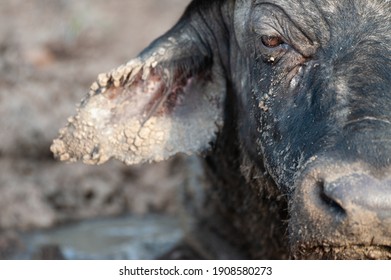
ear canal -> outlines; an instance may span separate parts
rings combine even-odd
[[[69,118],[67,126],[60,131],[58,139],[54,140],[51,149],[56,158],[67,161],[81,160],[88,164],[101,164],[112,158],[118,159],[129,165],[147,162],[164,160],[178,153],[202,153],[209,150],[223,122],[223,103],[225,96],[225,83],[218,65],[213,65],[210,58],[197,46],[197,42],[182,29],[176,28],[156,41],[138,57],[108,73],[100,74],[92,85],[88,94],[82,101],[75,116]]]

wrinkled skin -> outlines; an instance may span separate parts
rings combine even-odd
[[[203,209],[197,213],[199,222],[196,228],[200,231],[213,232],[227,243],[232,253],[221,254],[217,248],[209,255],[215,258],[238,258],[391,259],[391,148],[390,144],[391,128],[391,2],[384,0],[365,1],[309,0],[252,0],[194,0],[177,25],[128,64],[98,78],[77,114],[54,142],[51,150],[64,161],[81,159],[88,163],[102,163],[113,156],[128,164],[163,160],[179,152],[200,153],[211,150],[206,159],[207,173],[212,184]],[[205,240],[200,242],[206,248],[214,248]]]

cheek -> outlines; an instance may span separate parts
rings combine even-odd
[[[252,96],[252,107],[256,109],[253,116],[257,127],[257,138],[258,154],[262,155],[266,167],[279,186],[284,188],[292,183],[292,174],[297,171],[302,153],[303,144],[298,137],[301,125],[298,120],[302,123],[304,114],[301,109],[297,98],[303,83],[303,78],[305,70],[305,66],[300,64],[302,61],[299,56],[288,56],[283,60],[279,61],[277,65],[271,65],[260,62],[253,68],[253,77],[258,77],[258,79],[253,79]]]
[[[264,163],[269,173],[280,188],[284,190],[289,190],[294,184],[295,175],[300,168],[300,164],[302,161],[303,154],[300,148],[294,143],[296,142],[293,135],[282,134],[279,128],[281,125],[278,123],[268,123],[262,130],[260,139]]]
[[[293,101],[288,98],[280,98],[281,91],[271,93],[269,98],[265,102],[264,109],[260,109],[258,130],[259,134],[259,143],[265,164],[270,174],[279,186],[284,189],[293,185],[294,175],[300,167],[300,163],[304,155],[303,151],[305,147],[305,143],[301,137],[303,134],[303,121],[305,115],[299,107],[295,105]]]

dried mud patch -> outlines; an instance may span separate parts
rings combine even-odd
[[[180,181],[179,177],[172,174],[172,162],[147,167],[138,166],[131,169],[113,161],[100,167],[85,166],[80,164],[68,165],[54,161],[49,148],[58,131],[65,123],[67,116],[74,114],[74,106],[85,96],[89,86],[99,72],[104,72],[132,58],[155,38],[163,33],[176,22],[189,1],[174,0],[118,1],[89,0],[83,1],[9,0],[0,2],[0,49],[0,147],[0,258],[7,258],[13,249],[17,250],[18,237],[8,233],[17,230],[27,231],[34,229],[51,228],[61,224],[93,218],[112,216],[127,213],[147,215],[152,212],[171,213],[176,211],[174,192]]]

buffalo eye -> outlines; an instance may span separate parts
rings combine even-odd
[[[273,35],[271,36],[267,35],[263,35],[261,38],[262,44],[267,47],[270,48],[275,48],[283,44],[284,44],[284,42],[281,36]]]

